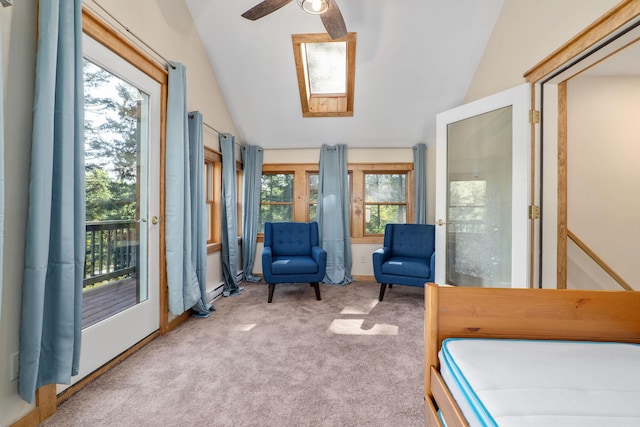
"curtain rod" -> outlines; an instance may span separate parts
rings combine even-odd
[[[203,121],[203,126],[204,126],[215,132],[219,134],[221,134],[224,132],[221,132],[204,122]]]
[[[215,132],[219,134],[223,134],[223,132],[219,131],[210,125],[203,121],[203,126],[204,126]],[[193,113],[189,113],[188,116],[189,118],[193,118],[194,116],[194,114]]]
[[[140,43],[153,52],[154,54],[165,62],[165,66],[171,67],[173,69],[177,68],[174,66],[165,58],[158,52],[143,40],[134,33],[125,25],[115,17],[101,5],[95,0],[92,0],[92,2],[108,15],[108,16],[123,28],[128,33],[132,36]]]

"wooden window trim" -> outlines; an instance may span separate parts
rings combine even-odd
[[[237,224],[238,241],[240,245],[242,241],[242,237],[243,207],[243,163],[237,159],[236,164],[236,192]]]
[[[307,34],[292,34],[292,40],[302,112],[303,117],[353,117],[354,107],[355,63],[356,47],[356,33],[352,32],[341,38],[333,41],[327,33]],[[346,42],[347,46],[346,94],[310,94],[309,85],[306,70],[306,63],[303,59],[301,45],[305,43],[324,43],[328,42]]]
[[[401,203],[406,206],[407,223],[412,223],[414,219],[413,207],[414,191],[413,163],[356,163],[348,165],[353,174],[353,187],[351,216],[352,230],[352,235],[351,239],[352,243],[374,243],[379,244],[383,242],[384,234],[366,234],[365,229],[366,212],[365,193],[365,175],[370,174],[406,174],[406,203]]]
[[[212,164],[213,170],[213,181],[214,187],[212,193],[212,199],[209,201],[209,192],[207,191],[206,200],[207,198],[207,209],[209,210],[210,220],[208,225],[212,239],[207,239],[207,253],[209,254],[220,251],[222,247],[221,242],[221,202],[222,198],[221,193],[222,161],[222,154],[206,146],[204,148],[204,155],[205,165]],[[210,184],[207,181],[207,186]]]
[[[403,204],[407,206],[407,223],[413,222],[414,184],[413,163],[354,163],[347,165],[350,176],[350,193],[351,207],[350,211],[351,233],[351,242],[357,244],[369,243],[380,244],[383,240],[384,235],[365,235],[364,230],[365,211],[364,194],[364,176],[368,173],[402,173],[407,175],[407,201]],[[294,175],[294,221],[308,221],[309,193],[309,175],[319,174],[318,163],[302,163],[300,164],[263,164],[262,173],[288,173]],[[263,234],[258,232],[258,242],[263,241]]]

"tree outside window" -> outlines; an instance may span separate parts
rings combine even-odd
[[[294,174],[290,173],[277,173],[275,174],[262,174],[261,180],[260,218],[259,219],[261,233],[264,229],[264,222],[282,222],[293,221],[294,187]]]
[[[319,173],[308,173],[308,184],[309,193],[307,197],[308,203],[308,221],[310,222],[317,221],[318,192],[319,188]]]
[[[365,176],[365,234],[383,234],[387,223],[407,223],[407,179],[406,174],[367,173]]]

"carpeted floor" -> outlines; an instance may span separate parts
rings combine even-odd
[[[240,295],[221,299],[215,302],[217,310],[207,319],[191,319],[174,331],[155,340],[62,404],[55,415],[44,422],[42,426],[184,426],[195,425],[218,426],[423,426],[423,349],[424,289],[400,286],[388,289],[383,302],[377,302],[379,284],[356,282],[346,286],[321,285],[322,301],[316,301],[313,289],[307,284],[277,285],[273,303],[267,305],[267,285],[243,283],[245,289]]]

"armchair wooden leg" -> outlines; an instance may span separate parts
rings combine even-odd
[[[273,296],[274,292],[275,284],[269,284],[269,290],[268,299],[268,303],[272,303]]]
[[[312,282],[311,284],[314,288],[316,296],[316,298],[318,301],[321,300],[319,285],[319,283],[317,282]]]
[[[385,283],[381,283],[379,298],[379,301],[383,301],[384,296],[387,284]]]

